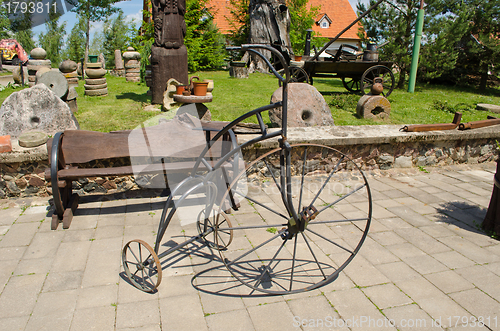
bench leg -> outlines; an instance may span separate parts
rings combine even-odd
[[[68,229],[70,225],[74,215],[74,213],[78,207],[79,195],[75,193],[73,193],[64,211],[62,220],[59,219],[57,213],[52,214],[51,227],[52,230],[56,230],[58,226],[62,221],[63,225],[63,229]]]

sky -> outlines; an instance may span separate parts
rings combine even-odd
[[[142,10],[143,0],[126,0],[117,3],[117,7],[122,9],[128,21],[136,21],[137,26],[142,19]],[[76,23],[76,17],[75,13],[67,12],[58,19],[60,23],[66,21],[66,31],[68,35],[71,30]],[[102,31],[103,22],[93,22],[91,29],[91,35],[97,31]],[[38,36],[40,32],[45,32],[45,27],[43,24],[33,28],[36,42],[38,40]],[[355,11],[358,1],[365,3],[369,3],[369,0],[348,0]],[[325,0],[328,1],[336,1],[334,0]]]

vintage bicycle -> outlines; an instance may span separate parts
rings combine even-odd
[[[175,253],[194,243],[203,243],[218,252],[221,261],[233,277],[249,288],[250,293],[257,291],[272,295],[296,293],[314,289],[333,281],[357,254],[366,238],[372,218],[372,201],[369,185],[363,172],[348,156],[331,147],[309,143],[290,144],[287,138],[287,102],[290,73],[284,57],[272,47],[251,44],[230,48],[249,52],[261,57],[268,65],[271,71],[282,84],[282,100],[250,111],[213,133],[188,176],[172,189],[165,203],[159,223],[154,248],[142,239],[132,240],[125,245],[122,254],[123,267],[128,280],[141,291],[154,292],[160,284],[164,269],[172,267],[178,257]],[[254,117],[260,132],[238,145],[233,132],[237,125]],[[281,108],[282,113],[281,129],[267,129],[263,119],[263,113]],[[269,139],[277,139],[280,147],[257,154],[253,146]],[[264,55],[263,51],[270,52],[282,62],[284,77],[279,74]],[[224,144],[220,144],[224,135],[234,137]],[[252,157],[242,157],[247,153],[254,153]],[[182,224],[172,225],[175,218]],[[186,235],[188,231],[196,232],[191,236]],[[180,213],[183,208],[188,213]],[[173,229],[171,234],[166,230]]]

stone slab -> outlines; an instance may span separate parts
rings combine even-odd
[[[489,111],[496,113],[500,113],[500,106],[498,105],[489,104],[479,103],[478,105],[477,103],[476,109],[480,110]]]

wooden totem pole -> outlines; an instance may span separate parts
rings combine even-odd
[[[166,89],[167,81],[172,77],[183,84],[188,84],[187,48],[184,44],[184,37],[186,33],[186,25],[184,20],[184,16],[186,9],[186,4],[185,0],[152,0],[152,6],[154,30],[154,43],[151,50],[152,80],[152,104],[161,104],[163,101],[163,94]]]

